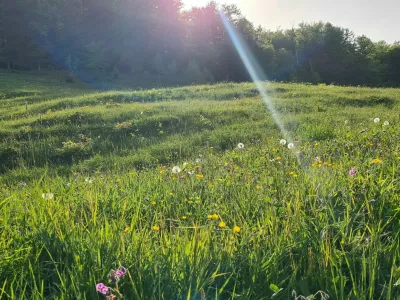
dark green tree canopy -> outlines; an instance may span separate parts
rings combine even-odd
[[[167,84],[183,84],[213,81],[246,81],[249,77],[221,21],[218,10],[221,9],[240,33],[269,79],[276,80],[351,85],[400,86],[400,45],[396,43],[392,45],[382,42],[375,43],[365,36],[355,37],[350,30],[321,22],[310,24],[302,23],[294,29],[270,31],[255,26],[243,16],[236,5],[218,6],[215,2],[183,12],[181,0],[53,0],[46,1],[33,0],[15,0],[0,2],[0,68],[23,70],[62,69],[87,82],[96,77],[103,77],[112,79],[125,77]]]

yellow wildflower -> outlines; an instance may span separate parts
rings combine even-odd
[[[235,233],[239,233],[241,230],[242,229],[238,226],[234,226],[233,228],[233,232]]]
[[[182,216],[182,220],[186,220],[187,218],[187,216]]]
[[[131,227],[127,226],[124,230],[125,233],[128,233],[131,229]]]
[[[213,220],[218,220],[219,218],[218,214],[213,214],[212,217]]]
[[[257,190],[261,189],[261,186],[257,185],[256,188]]]
[[[207,219],[212,220],[213,219],[213,215],[209,215],[208,214]]]
[[[383,161],[378,158],[375,159],[370,162],[370,164],[379,164]]]
[[[155,203],[157,202],[153,201],[150,203],[154,206],[157,204]]]
[[[196,174],[196,178],[199,180],[203,179],[204,176],[201,174]]]
[[[152,228],[153,231],[159,231],[160,229],[161,228],[157,225],[154,225]]]
[[[281,157],[279,156],[275,158],[277,159],[275,160],[280,161],[281,159]]]
[[[235,240],[234,236],[231,236],[230,239],[231,243],[232,242]]]
[[[219,227],[222,229],[226,228],[226,223],[222,221],[219,223]]]

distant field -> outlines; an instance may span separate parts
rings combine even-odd
[[[284,146],[279,143],[284,138],[252,83],[223,84],[142,90],[93,91],[90,86],[64,83],[54,77],[0,74],[0,299],[101,299],[106,297],[96,291],[96,284],[101,282],[113,288],[112,295],[126,299],[292,299],[319,294],[312,299],[322,299],[328,295],[330,299],[398,299],[400,295],[400,180],[400,90],[266,83],[269,96],[291,137]],[[129,271],[117,284],[107,281],[107,274],[120,266],[126,267]],[[294,149],[288,149],[288,143],[294,143]]]

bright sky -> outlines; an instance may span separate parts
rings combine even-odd
[[[262,25],[264,28],[276,30],[279,26],[284,29],[289,28],[303,21],[307,22],[328,21],[335,25],[348,28],[358,35],[364,34],[374,41],[385,40],[391,43],[395,41],[400,41],[400,0],[338,0],[334,1],[330,0],[218,0],[217,3],[233,4],[237,4],[245,16],[256,25]],[[186,9],[194,6],[205,6],[210,0],[183,0]]]

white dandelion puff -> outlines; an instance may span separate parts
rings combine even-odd
[[[181,170],[178,166],[174,166],[172,169],[172,173],[174,174],[178,174],[182,171]]]
[[[347,121],[346,119],[344,123],[347,125],[349,123],[348,119]]]
[[[389,126],[390,125],[389,121],[385,121],[384,124],[385,126]]]
[[[91,184],[93,183],[93,180],[91,178],[87,177],[86,179],[85,177],[85,182]]]
[[[380,122],[380,118],[375,118],[374,121],[374,123],[379,123]]]
[[[54,198],[54,194],[52,193],[42,193],[42,198],[48,200],[50,200]]]
[[[285,139],[281,139],[280,141],[280,145],[284,146],[285,144],[286,146],[287,141]]]
[[[238,149],[243,149],[245,147],[243,143],[239,143],[237,146]]]
[[[295,147],[296,146],[292,143],[289,143],[288,145],[288,149],[294,149]]]

